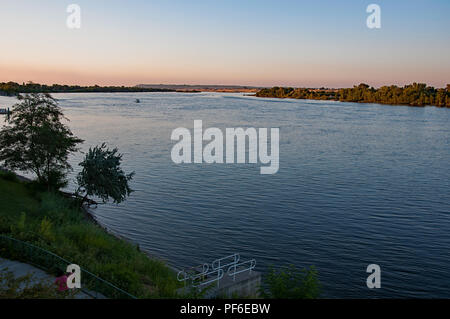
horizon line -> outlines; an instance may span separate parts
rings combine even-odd
[[[326,89],[334,89],[351,88],[348,86],[337,86],[333,87],[323,86],[302,86],[285,84],[281,85],[280,84],[268,85],[256,85],[252,84],[247,85],[243,84],[205,84],[173,83],[140,83],[132,85],[125,85],[123,84],[119,85],[109,84],[105,85],[93,84],[84,84],[48,83],[42,83],[31,81],[22,81],[22,84],[18,82],[12,81],[5,81],[1,83],[15,83],[20,85],[27,84],[34,84],[52,86],[52,85],[90,87],[98,86],[101,87],[140,87],[147,86],[145,87],[158,86],[191,87],[209,87],[232,88],[250,88],[257,89],[277,87],[290,87],[294,88],[317,89],[323,88]],[[371,85],[366,82],[362,82],[353,84],[353,86],[357,86],[361,84],[365,84],[369,86],[369,87],[378,88],[385,86],[396,86],[400,87],[410,85],[415,83],[419,83],[436,88],[446,88],[450,83],[450,82],[441,87],[437,86],[435,87],[426,83],[425,81],[413,81],[406,83],[402,84],[394,83],[388,84],[384,84],[379,86],[375,86]]]

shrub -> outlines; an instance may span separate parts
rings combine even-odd
[[[39,234],[45,239],[49,241],[51,241],[55,240],[55,237],[52,231],[52,222],[45,217],[44,218],[40,224]]]
[[[320,293],[320,284],[317,277],[317,272],[314,266],[312,266],[308,269],[304,268],[300,272],[295,266],[291,265],[288,267],[276,270],[271,267],[265,277],[264,285],[267,287],[261,291],[261,295],[266,298],[281,299],[313,299],[319,297]]]
[[[15,173],[10,171],[1,171],[0,174],[0,178],[4,179],[5,180],[14,182],[18,180],[18,179]]]

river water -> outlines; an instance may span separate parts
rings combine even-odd
[[[240,252],[242,260],[256,258],[258,270],[265,271],[269,265],[279,266],[293,264],[299,268],[316,265],[323,288],[323,296],[333,298],[408,297],[450,297],[450,199],[450,109],[412,107],[302,100],[262,99],[239,94],[199,93],[133,93],[97,94],[55,94],[70,121],[69,125],[75,134],[84,139],[83,149],[105,142],[124,153],[124,169],[136,173],[132,186],[135,191],[127,201],[119,205],[110,204],[98,206],[95,213],[98,219],[112,231],[140,244],[141,248],[177,267],[194,266],[236,252]],[[204,129],[214,127],[222,129],[239,127],[280,128],[280,169],[276,175],[260,175],[260,164],[173,164],[170,154],[175,142],[170,140],[171,132],[178,127],[193,128],[194,120],[202,120]],[[381,268],[381,289],[368,289],[366,285],[368,264],[378,264]],[[83,155],[77,154],[71,158],[74,168],[71,178],[79,171],[78,165]],[[10,106],[15,102],[12,98],[0,97],[0,107]]]

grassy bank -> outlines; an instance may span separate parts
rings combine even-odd
[[[52,252],[79,265],[83,268],[114,284],[120,288],[138,297],[149,298],[160,298],[175,297],[175,291],[178,286],[175,273],[160,260],[150,259],[135,246],[111,235],[101,228],[86,219],[83,212],[75,206],[71,200],[65,198],[60,195],[36,190],[32,183],[25,183],[17,181],[12,174],[0,173],[0,233],[28,242]],[[0,250],[0,255],[7,257],[8,252]]]

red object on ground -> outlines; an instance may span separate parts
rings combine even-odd
[[[64,275],[63,276],[57,277],[54,283],[58,285],[58,291],[64,291],[68,290],[67,283],[68,276]]]

